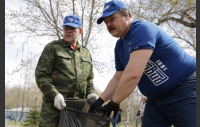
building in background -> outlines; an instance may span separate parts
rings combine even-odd
[[[29,112],[29,108],[25,108],[19,107],[19,108],[5,109],[5,118],[6,118],[11,121],[15,121],[15,117],[17,122],[18,120],[19,122],[19,120],[22,114],[22,117],[20,121],[24,121],[26,118]]]

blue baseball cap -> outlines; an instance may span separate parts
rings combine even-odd
[[[62,27],[68,25],[69,26],[73,26],[71,27],[77,28],[78,26],[82,26],[81,20],[80,20],[78,16],[74,15],[69,15],[65,17],[64,22],[62,26]]]
[[[111,0],[113,1],[110,1],[106,3],[105,3],[103,11],[103,15],[97,20],[97,24],[101,24],[103,22],[104,18],[105,17],[109,16],[113,14],[118,11],[118,10],[123,8],[127,8],[125,4],[123,2],[119,1]]]

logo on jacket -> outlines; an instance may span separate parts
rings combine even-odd
[[[153,83],[155,86],[158,86],[167,81],[169,78],[164,72],[164,71],[159,68],[155,63],[150,60],[149,60],[147,64],[144,72],[147,76]],[[162,66],[163,68],[163,65]]]

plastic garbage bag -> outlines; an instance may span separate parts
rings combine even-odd
[[[66,107],[65,109],[61,111],[61,115],[58,127],[110,127],[110,118],[95,114],[87,112],[89,107],[89,106],[86,101],[87,100],[81,99],[68,99],[70,100],[66,100]]]

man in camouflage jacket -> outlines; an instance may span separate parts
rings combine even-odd
[[[82,31],[82,24],[80,20],[77,16],[73,15],[68,15],[70,16],[66,16],[63,25],[63,31],[64,29],[63,39],[50,42],[45,47],[39,59],[35,72],[36,81],[39,88],[43,94],[43,101],[40,116],[39,127],[57,127],[59,122],[60,116],[60,110],[64,109],[65,105],[64,98],[90,99],[93,100],[94,98],[97,99],[97,95],[92,92],[94,92],[93,79],[93,69],[91,55],[89,51],[85,48],[79,44],[77,40],[79,35],[81,35]]]

